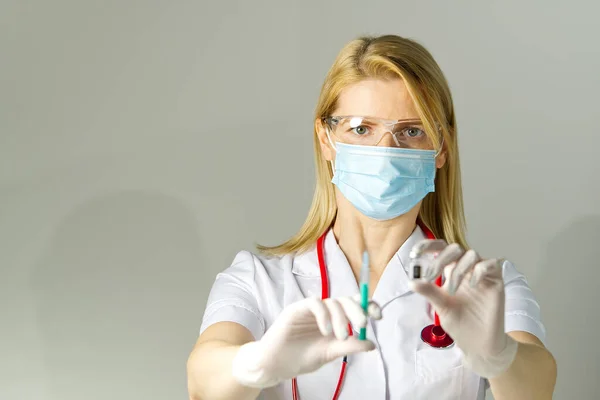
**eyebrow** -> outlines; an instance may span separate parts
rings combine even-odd
[[[332,117],[337,118],[350,118],[355,117],[367,119],[379,120],[389,122],[396,122],[400,123],[405,122],[417,122],[422,123],[422,120],[418,117],[402,119],[391,119],[374,116],[370,115],[350,114],[338,114],[340,115],[335,114],[337,115],[332,115]]]
[[[391,121],[397,121],[398,123],[407,122],[415,122],[422,123],[422,120],[418,118],[411,118],[413,119],[408,119],[390,120]]]
[[[422,122],[421,118],[419,117],[415,117],[400,119],[392,119],[379,117],[373,116],[366,116],[363,118],[377,119],[392,122]]]
[[[419,118],[396,119],[387,119],[381,118],[371,117],[369,118],[377,119],[389,122],[393,122],[397,124],[409,124],[409,123],[422,125],[423,121]]]

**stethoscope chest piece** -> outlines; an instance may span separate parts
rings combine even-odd
[[[453,345],[454,341],[445,331],[440,325],[431,324],[425,327],[421,332],[421,338],[423,342],[434,348],[447,348]]]

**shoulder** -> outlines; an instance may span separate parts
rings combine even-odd
[[[236,253],[230,266],[222,272],[218,274],[217,278],[225,274],[243,276],[247,279],[254,280],[261,277],[268,276],[273,278],[288,270],[291,271],[295,269],[294,267],[305,255],[299,255],[293,253],[275,256],[247,250],[241,250]]]
[[[253,269],[267,266],[270,267],[278,267],[288,255],[278,257],[261,254],[262,253],[246,250],[240,250],[235,255],[229,268],[236,268],[244,270]]]

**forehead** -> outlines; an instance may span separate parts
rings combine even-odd
[[[401,119],[420,119],[404,81],[398,78],[386,80],[376,79],[369,79],[350,85],[343,89],[339,97],[336,110],[334,114],[340,116],[345,115],[368,116],[392,120]]]

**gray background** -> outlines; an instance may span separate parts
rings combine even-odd
[[[430,49],[447,75],[456,101],[470,243],[484,255],[509,257],[527,276],[541,304],[550,347],[560,363],[556,399],[600,398],[600,356],[594,329],[600,329],[596,284],[600,255],[600,196],[597,154],[600,144],[597,116],[600,60],[598,46],[597,3],[578,1],[368,1],[303,2],[263,1],[0,1],[0,399],[186,399],[185,361],[197,335],[207,294],[216,273],[228,266],[238,249],[251,249],[254,243],[273,244],[293,235],[304,219],[313,191],[312,118],[317,96],[326,72],[342,45],[361,33],[395,33],[418,39]]]

